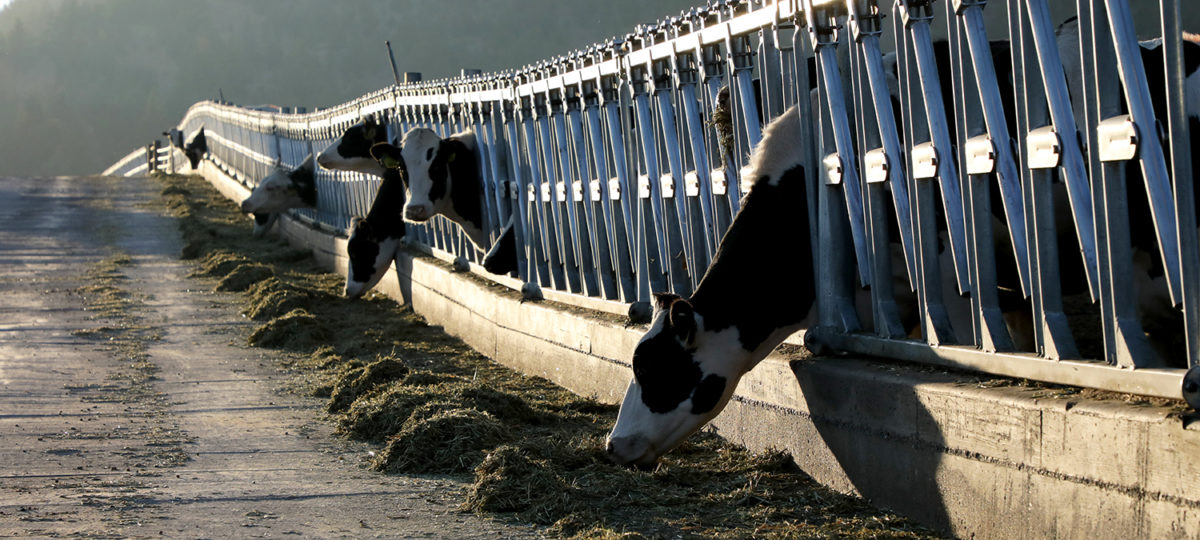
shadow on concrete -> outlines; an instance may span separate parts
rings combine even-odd
[[[852,489],[874,506],[899,513],[936,530],[949,533],[952,529],[946,505],[939,488],[938,473],[946,446],[944,438],[934,418],[918,399],[914,381],[904,380],[902,368],[889,369],[888,365],[838,358],[825,358],[816,360],[798,360],[790,363],[811,415],[811,420],[821,440],[837,462],[823,473],[834,476],[832,484],[837,485],[836,476],[842,473]],[[821,479],[829,485],[831,479]],[[846,385],[852,379],[856,384]]]

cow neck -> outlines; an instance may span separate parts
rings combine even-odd
[[[450,198],[452,207],[460,219],[459,223],[467,235],[476,246],[482,249],[487,249],[489,244],[487,232],[484,226],[485,190],[483,184],[483,178],[479,171],[477,159],[473,148],[469,148],[466,147],[465,155],[456,159],[449,173],[452,177]],[[472,182],[463,182],[459,180],[469,178]],[[465,204],[463,208],[457,207],[459,202]]]
[[[772,185],[765,176],[760,178],[743,200],[742,207],[723,237],[713,260],[691,298],[695,311],[703,317],[704,331],[719,331],[729,327],[737,327],[742,347],[753,352],[776,330],[800,324],[816,298],[804,170],[798,165],[784,172],[776,186]]]
[[[403,208],[405,201],[405,187],[402,175],[397,169],[387,169],[382,176],[382,180],[366,219],[373,226],[386,233],[386,236],[400,238],[404,233],[405,227],[402,217]]]

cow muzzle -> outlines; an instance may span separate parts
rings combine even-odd
[[[609,458],[614,462],[620,465],[631,466],[639,468],[644,468],[653,466],[657,460],[658,456],[650,442],[646,437],[636,436],[610,437],[607,442],[606,450]]]
[[[425,205],[406,205],[404,209],[404,218],[409,221],[420,222],[426,221],[432,217],[431,207]]]

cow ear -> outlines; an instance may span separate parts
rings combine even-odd
[[[686,343],[691,344],[694,339],[696,332],[696,324],[694,310],[689,302],[681,298],[679,298],[670,305],[668,319],[670,327],[677,337]]]
[[[403,160],[400,149],[388,143],[377,143],[370,148],[370,155],[386,168],[394,169],[403,167]]]
[[[364,135],[364,139],[369,140],[375,140],[377,127],[373,119],[369,118],[364,121],[363,131]]]
[[[461,146],[455,139],[452,138],[448,139],[443,139],[438,146],[437,152],[434,158],[434,161],[439,161],[444,164],[449,164],[454,162],[457,157],[457,153]]]

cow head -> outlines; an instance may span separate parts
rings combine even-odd
[[[249,213],[276,213],[292,208],[310,207],[315,206],[315,185],[313,177],[314,164],[311,153],[300,166],[292,170],[281,167],[276,168],[259,182],[249,197],[241,203],[242,211]]]
[[[357,298],[369,290],[382,279],[394,259],[400,244],[400,238],[390,237],[371,224],[368,220],[354,217],[347,246],[348,262],[348,270],[343,294],[350,299]]]
[[[196,169],[204,155],[208,152],[204,127],[201,127],[186,146],[184,150],[186,156],[189,160],[190,165],[192,169]]]
[[[627,390],[615,425],[608,438],[608,454],[613,461],[624,465],[649,466],[717,415],[729,400],[741,376],[749,369],[748,354],[741,346],[735,326],[714,332],[705,330],[703,317],[695,312],[690,302],[674,294],[656,294],[651,328],[636,345],[632,360],[634,377]]]
[[[405,134],[399,148],[386,143],[378,144],[372,148],[372,155],[385,167],[402,169],[407,183],[407,202],[404,208],[404,220],[416,223],[424,222],[438,214],[452,215],[453,210],[451,196],[453,179],[475,178],[474,157],[475,138],[473,132],[466,131],[444,139],[428,128],[413,128]]]
[[[373,145],[387,142],[387,127],[368,118],[346,129],[340,138],[329,145],[318,155],[317,160],[321,167],[328,169],[351,171],[378,176],[383,176],[383,169],[376,160],[372,158],[370,150]]]

